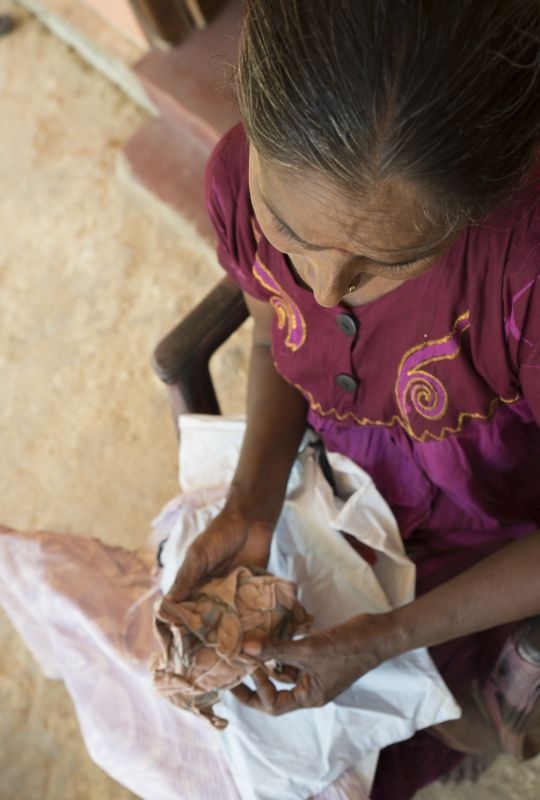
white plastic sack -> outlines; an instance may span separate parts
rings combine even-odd
[[[351,767],[368,794],[373,779],[379,750],[391,743],[409,738],[417,730],[460,715],[460,711],[425,649],[418,650],[389,661],[361,678],[348,690],[323,708],[300,710],[276,719],[244,707],[228,692],[214,710],[231,721],[219,738],[242,800],[302,800],[322,790]],[[340,496],[336,497],[319,467],[312,434],[307,434],[289,481],[287,499],[273,539],[268,571],[298,583],[300,601],[315,618],[315,628],[327,628],[360,613],[382,612],[413,600],[415,567],[406,556],[393,515],[370,478],[348,458],[335,454],[328,454]],[[160,582],[163,590],[168,591],[190,544],[222,506],[236,464],[244,430],[243,420],[189,415],[181,418],[180,476],[184,494],[167,506],[155,523],[155,538],[167,537],[160,556],[164,566]],[[339,531],[348,532],[377,551],[378,561],[373,569],[349,546]]]

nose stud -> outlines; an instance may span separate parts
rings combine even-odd
[[[352,293],[354,291],[358,288],[356,284],[350,284],[348,288],[348,293]]]

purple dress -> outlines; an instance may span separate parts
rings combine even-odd
[[[348,455],[370,474],[395,515],[408,552],[417,565],[417,594],[426,592],[510,542],[539,528],[540,520],[540,186],[524,188],[508,207],[482,224],[465,228],[448,252],[430,270],[371,303],[355,308],[318,306],[310,290],[297,284],[286,257],[266,240],[254,216],[249,197],[247,141],[240,125],[220,141],[208,165],[206,187],[209,211],[219,237],[218,254],[222,266],[246,293],[273,306],[272,351],[277,370],[304,395],[309,404],[308,421],[329,449]],[[425,731],[382,752],[372,797],[376,800],[403,800],[454,765],[461,757]],[[459,700],[474,679],[485,677],[510,629],[506,626],[436,646],[430,651],[449,687]]]

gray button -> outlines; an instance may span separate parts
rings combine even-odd
[[[336,321],[340,329],[347,335],[351,337],[355,335],[358,329],[358,323],[356,319],[349,314],[345,313],[341,313],[336,317]]]
[[[358,386],[359,382],[352,375],[341,373],[343,374],[338,374],[335,378],[337,385],[344,390],[348,392],[354,392]]]

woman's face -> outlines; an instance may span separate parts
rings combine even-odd
[[[281,166],[263,159],[251,146],[249,176],[251,198],[256,217],[265,236],[275,248],[287,254],[299,279],[312,290],[316,300],[321,306],[332,307],[341,302],[356,306],[369,302],[427,271],[453,243],[457,232],[450,233],[426,219],[420,198],[411,186],[397,180],[388,180],[369,193],[359,195],[352,201],[318,173]]]

